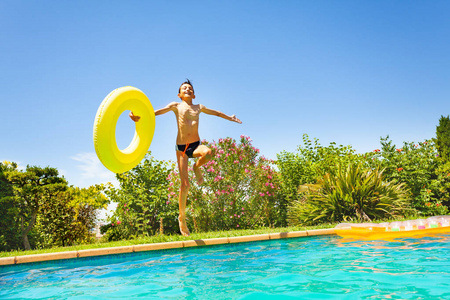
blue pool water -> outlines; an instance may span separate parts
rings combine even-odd
[[[0,267],[0,299],[134,299],[138,298],[151,299],[355,299],[450,299],[450,234],[433,237],[388,241],[347,241],[337,237],[321,237],[275,240],[261,242],[149,252],[13,266]]]

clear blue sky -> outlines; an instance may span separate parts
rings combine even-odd
[[[405,141],[421,141],[434,137],[440,116],[450,114],[450,1],[148,1],[17,1],[1,0],[0,5],[0,129],[0,159],[18,162],[21,166],[32,165],[57,167],[73,186],[86,186],[111,180],[115,176],[101,165],[95,155],[92,138],[94,117],[101,102],[110,91],[121,86],[135,86],[147,94],[156,110],[177,99],[178,86],[187,78],[193,81],[198,103],[230,115],[235,114],[243,121],[242,125],[204,114],[200,120],[200,136],[207,140],[248,135],[266,157],[273,158],[282,151],[296,151],[304,132],[326,145],[330,142],[353,146],[359,153],[379,148],[379,137],[389,135],[398,146]],[[156,133],[150,148],[158,160],[175,160],[176,123],[172,113],[156,117]],[[130,142],[134,131],[132,122],[123,115],[118,122],[118,144],[123,148]]]

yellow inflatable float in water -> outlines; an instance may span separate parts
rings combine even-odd
[[[450,233],[450,216],[437,216],[426,219],[420,219],[407,221],[386,223],[362,223],[358,224],[346,223],[341,223],[335,227],[335,231],[340,237],[359,239],[383,239],[402,238],[420,235],[421,236],[442,233]]]
[[[122,173],[128,171],[137,165],[143,159],[149,148],[154,134],[155,126],[155,116],[153,107],[146,95],[140,90],[134,87],[128,86],[119,88],[108,94],[101,104],[96,114],[93,131],[94,146],[98,157],[105,167],[115,173]],[[127,110],[133,111],[134,114],[141,117],[139,121],[135,123],[135,134],[133,140],[127,148],[122,150],[118,148],[116,140],[116,124],[121,114]]]

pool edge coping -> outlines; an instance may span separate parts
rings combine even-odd
[[[51,253],[35,254],[18,256],[4,257],[0,258],[0,266],[14,265],[30,263],[57,260],[109,255],[118,254],[138,252],[172,249],[190,247],[197,247],[214,245],[229,244],[258,241],[279,239],[326,235],[337,235],[333,227],[327,229],[320,229],[299,231],[272,233],[252,235],[215,238],[192,240],[133,245],[102,248],[68,251]]]

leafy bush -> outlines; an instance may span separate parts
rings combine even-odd
[[[289,209],[288,217],[290,225],[308,225],[331,222],[354,221],[370,221],[391,216],[404,214],[407,210],[409,206],[405,185],[383,180],[383,172],[378,169],[371,169],[363,168],[361,163],[354,162],[343,166],[339,165],[335,173],[324,173],[315,185],[310,185],[303,199],[294,201]]]
[[[311,141],[307,134],[303,134],[303,145],[299,146],[297,153],[288,152],[284,151],[277,155],[277,164],[279,171],[279,180],[283,197],[290,201],[298,199],[298,186],[305,184],[311,184],[316,182],[317,178],[326,173],[334,174],[337,170],[338,165],[344,166],[351,162],[363,160],[363,156],[356,154],[354,149],[349,146],[337,145],[333,141],[329,146],[325,147],[320,144],[318,139]]]
[[[435,192],[435,199],[431,202],[429,202],[429,206],[434,206],[440,210],[433,214],[443,215],[448,213],[448,207],[450,207],[450,161],[443,162],[442,162],[435,171],[436,177],[433,185],[433,189]]]
[[[450,182],[449,176],[450,172],[449,168],[443,165],[435,145],[433,141],[429,140],[417,143],[409,142],[404,142],[402,147],[397,148],[388,137],[381,139],[381,149],[376,149],[371,153],[367,153],[367,163],[373,168],[377,167],[384,169],[384,175],[387,180],[392,180],[405,184],[410,191],[413,200],[412,204],[419,214],[426,216],[446,213],[447,209],[445,205],[443,205],[448,197]]]
[[[110,197],[111,201],[117,203],[117,207],[113,215],[109,218],[110,224],[102,229],[107,229],[106,238],[110,240],[117,240],[139,236],[144,236],[153,235],[158,232],[162,231],[165,233],[178,233],[178,204],[173,202],[168,201],[168,176],[175,165],[159,161],[147,154],[144,160],[137,166],[131,170],[122,174],[117,174],[116,177],[120,183],[120,188],[111,187],[106,190],[106,194]]]
[[[202,167],[205,182],[198,186],[192,171],[193,160],[190,161],[190,180],[191,186],[188,196],[187,214],[188,224],[191,223],[197,232],[203,231],[253,228],[259,226],[277,226],[285,224],[285,217],[286,205],[278,195],[278,185],[272,161],[259,156],[259,150],[252,146],[250,137],[241,136],[240,143],[231,138],[221,139],[217,142],[210,143],[205,141],[202,142],[213,151],[213,158]],[[169,204],[178,203],[178,192],[180,184],[179,176],[177,171],[173,171],[170,175],[169,198]]]
[[[35,227],[39,234],[39,238],[36,245],[40,248],[48,248],[54,246],[67,246],[88,243],[94,241],[94,237],[91,231],[95,226],[97,210],[106,206],[109,201],[103,193],[104,185],[96,185],[85,189],[70,187],[65,191],[59,192],[53,195],[44,195],[45,198],[40,208]]]

